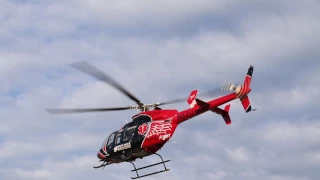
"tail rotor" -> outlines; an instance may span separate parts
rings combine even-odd
[[[228,80],[226,81],[225,81],[224,85],[223,85],[221,90],[224,92],[235,92],[239,98],[243,95],[244,95],[245,92],[242,90],[244,89],[242,84],[238,83],[240,84],[237,85]]]
[[[222,88],[222,91],[225,92],[233,92],[236,94],[237,98],[239,98],[242,104],[245,111],[248,112],[253,111],[252,107],[251,109],[251,104],[248,95],[251,91],[250,84],[251,86],[251,80],[253,72],[253,66],[250,66],[248,70],[247,74],[243,83],[243,84],[236,85],[230,81],[228,80],[225,82]]]
[[[226,81],[225,82],[221,90],[224,92],[226,92],[235,91],[236,87],[237,86],[230,81],[228,80]]]

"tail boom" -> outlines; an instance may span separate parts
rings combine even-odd
[[[192,91],[187,101],[190,107],[190,108],[185,110],[178,113],[176,118],[175,119],[177,122],[179,124],[189,119],[199,115],[207,111],[211,111],[221,115],[223,118],[226,124],[231,124],[231,120],[229,115],[230,105],[225,106],[224,110],[217,107],[220,106],[233,100],[239,98],[245,111],[248,113],[248,112],[253,111],[250,102],[248,95],[248,93],[252,91],[251,90],[250,88],[253,71],[253,66],[250,66],[244,81],[243,86],[231,87],[234,91],[233,93],[226,95],[210,101],[209,102],[205,102],[201,100],[196,98],[197,92],[197,90]]]
[[[198,99],[195,99],[197,105],[192,108],[187,109],[178,113],[176,119],[177,123],[179,124],[189,119],[199,115],[209,110],[217,108],[217,107],[235,99],[237,99],[237,97],[235,93],[231,93],[231,94],[218,98],[208,102],[205,102]],[[224,110],[228,110],[229,107]],[[223,111],[222,108],[221,110]],[[227,121],[229,121],[228,119]]]

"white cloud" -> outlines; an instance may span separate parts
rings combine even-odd
[[[29,171],[21,169],[0,169],[0,174],[3,174],[3,177],[6,179],[24,179],[29,180],[34,179],[38,180],[43,179],[53,179],[57,178],[50,172],[45,170],[41,170]]]
[[[234,150],[227,150],[227,153],[231,160],[233,161],[240,162],[244,162],[249,161],[249,158],[246,151],[243,147],[239,148],[238,148]]]

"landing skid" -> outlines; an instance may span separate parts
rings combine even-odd
[[[101,165],[98,166],[95,166],[93,168],[98,169],[98,168],[102,168],[102,171],[105,168],[105,166],[112,164],[113,164],[106,161],[103,162]],[[102,167],[103,167],[103,168]]]
[[[159,154],[155,153],[154,154],[158,155],[161,159],[162,161],[161,162],[146,166],[142,167],[137,169],[135,165],[131,161],[127,161],[129,162],[133,165],[135,169],[133,170],[131,170],[131,172],[135,171],[137,175],[136,177],[131,177],[131,179],[136,179],[152,175],[168,171],[171,169],[167,169],[165,165],[165,163],[171,161],[169,160],[163,161],[163,159]],[[158,164],[163,164],[164,166],[164,170],[159,171],[148,174],[142,175],[141,176],[138,174],[138,170],[139,170],[151,167],[156,165],[160,165]]]

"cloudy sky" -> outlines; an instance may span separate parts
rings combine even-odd
[[[171,171],[144,179],[148,180],[165,179],[190,180],[204,179],[231,180],[316,180],[320,178],[320,115],[319,111],[320,75],[320,4],[319,0],[291,1],[263,0],[209,0],[197,1],[167,0],[163,1],[145,0],[134,1],[72,0],[0,0],[0,7],[0,140],[0,179],[11,180],[47,180],[128,179],[133,176],[131,164],[120,164],[107,167],[102,171],[91,168],[99,164],[96,154],[105,138],[113,131],[120,128],[136,111],[54,116],[47,114],[43,108],[72,107],[100,107],[134,105],[131,101],[109,86],[71,68],[69,63],[86,61],[96,66],[116,79],[145,103],[164,101],[187,96],[196,88],[200,92],[221,87],[224,81],[242,82],[250,64],[255,67],[250,98],[253,106],[257,111],[246,114],[238,100],[232,102],[230,116],[234,122],[227,127],[221,117],[209,112],[181,124],[172,139],[176,143],[168,143],[160,152],[165,159],[172,159],[167,165]],[[137,167],[158,161],[156,156],[137,161]],[[186,102],[163,107],[181,110],[189,108]],[[160,169],[160,165],[142,173]],[[202,98],[210,101],[214,96]]]

